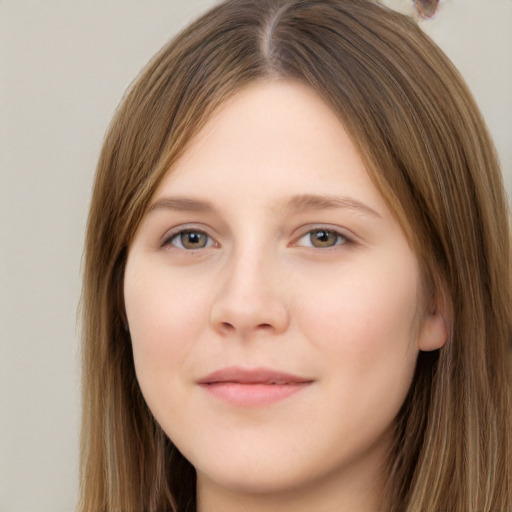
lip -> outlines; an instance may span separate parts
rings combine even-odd
[[[285,399],[307,388],[314,380],[292,374],[265,368],[246,369],[238,367],[228,367],[216,371],[197,381],[198,385],[217,398],[236,406],[244,407],[269,405]]]

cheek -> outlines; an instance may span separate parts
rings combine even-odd
[[[397,262],[385,258],[381,261],[361,266],[357,271],[333,273],[330,278],[322,281],[330,284],[320,292],[316,286],[303,287],[303,297],[309,296],[308,301],[303,303],[299,316],[302,320],[302,329],[323,359],[328,362],[334,380],[343,394],[347,389],[364,402],[394,396],[399,403],[405,396],[411,382],[417,356],[416,324],[418,296],[418,274],[415,262],[412,258]]]
[[[178,378],[179,371],[186,362],[194,343],[203,327],[201,322],[207,312],[207,305],[202,295],[192,286],[180,286],[179,279],[164,279],[161,272],[152,271],[146,267],[143,273],[133,266],[127,266],[124,289],[126,310],[132,344],[136,372],[139,384],[149,404],[157,400],[162,390],[167,389],[170,383]]]

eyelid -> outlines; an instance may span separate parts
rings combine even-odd
[[[298,245],[298,242],[304,237],[314,231],[323,230],[331,232],[344,239],[344,242],[335,245],[330,247],[320,248],[322,247],[311,247],[315,249],[320,249],[324,251],[332,250],[343,245],[350,244],[355,242],[355,237],[346,230],[340,227],[326,224],[313,224],[301,227],[298,235],[294,237],[294,240],[291,245],[298,247],[309,247],[307,246]]]
[[[343,243],[328,247],[323,248],[319,247],[312,247],[315,249],[321,249],[324,251],[332,250],[343,245],[355,243],[356,237],[346,229],[328,224],[311,224],[303,226],[297,230],[292,242],[288,245],[298,247],[306,247],[308,246],[297,245],[301,238],[316,230],[323,230],[331,232],[344,239]],[[220,247],[220,245],[211,233],[211,229],[193,223],[188,224],[182,224],[169,229],[165,233],[161,238],[158,245],[161,249],[170,246],[174,249],[190,252],[195,251],[192,249],[183,249],[171,245],[171,242],[175,237],[184,232],[194,232],[201,233],[208,237],[213,243],[203,248],[194,249],[197,250],[214,247]]]
[[[208,237],[213,243],[203,248],[195,249],[196,251],[202,249],[213,247],[220,247],[218,243],[215,239],[209,232],[207,228],[200,227],[196,224],[183,224],[174,227],[166,231],[162,237],[159,243],[159,248],[165,248],[169,246],[175,249],[190,252],[194,251],[194,249],[190,249],[180,248],[172,245],[171,243],[173,239],[182,233],[187,232],[201,233]]]

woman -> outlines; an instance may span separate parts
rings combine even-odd
[[[511,243],[506,200],[496,156],[481,117],[463,81],[440,50],[407,18],[368,0],[239,0],[222,3],[187,29],[157,55],[131,89],[111,125],[98,166],[87,233],[83,307],[85,324],[81,511],[342,510],[359,511],[507,511],[512,509],[509,372],[507,365],[512,331]]]

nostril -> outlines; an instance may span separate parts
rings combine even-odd
[[[264,335],[268,335],[281,332],[287,328],[289,321],[289,316],[284,304],[279,301],[254,300],[250,298],[246,303],[241,304],[231,298],[227,301],[219,300],[212,305],[209,321],[211,326],[215,329],[217,333],[223,336],[230,336],[236,333],[245,336],[258,333]]]
[[[221,327],[223,330],[228,332],[233,330],[235,329],[233,325],[228,322],[222,322],[221,325]]]

